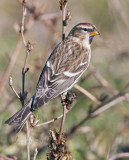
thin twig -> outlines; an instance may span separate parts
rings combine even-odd
[[[89,67],[92,72],[94,72],[94,75],[95,77],[102,86],[103,87],[108,91],[111,93],[115,94],[114,95],[119,93],[119,91],[113,88],[108,82],[108,81],[103,78],[100,73],[96,71],[94,66],[93,66],[91,63]],[[127,85],[120,91],[123,92],[129,87],[129,83],[127,83]],[[129,101],[128,99],[127,99],[126,100],[128,103]]]
[[[64,7],[62,9],[62,40],[66,39],[65,38],[66,24],[66,10],[67,2]]]
[[[129,93],[126,93],[122,95],[118,94],[116,97],[115,95],[113,99],[112,97],[108,102],[105,102],[107,103],[97,107],[99,109],[96,109],[87,115],[86,116],[85,118],[81,120],[78,124],[73,127],[72,128],[67,135],[70,136],[82,125],[87,121],[90,120],[90,119],[95,117],[99,115],[106,110],[123,101],[129,98]]]
[[[65,38],[65,35],[66,23],[65,24],[66,16],[66,9],[67,3],[64,3],[64,2],[63,0],[62,0],[62,4],[63,8],[62,6],[62,40],[66,39]],[[66,117],[67,108],[66,104],[63,104],[62,102],[63,108],[63,117],[61,123],[59,134],[58,140],[58,144],[60,144],[60,142],[63,130]],[[63,95],[61,97],[62,101],[63,100],[67,97]],[[64,5],[63,7],[63,3],[65,4]]]
[[[89,92],[80,86],[76,84],[75,83],[74,88],[75,88],[84,94],[93,101],[98,104],[101,104],[101,102],[94,96]]]
[[[119,14],[119,15],[127,27],[128,29],[129,27],[129,21],[127,21],[128,17],[128,14],[126,10],[121,2],[122,1],[113,0],[109,2],[111,2],[112,3],[113,9],[114,10],[116,15],[118,14]],[[117,17],[117,19],[118,19],[118,18]],[[120,22],[119,21],[119,23],[120,23]],[[116,14],[116,13],[117,13],[117,14]]]
[[[118,91],[113,88],[103,77],[99,74],[100,73],[96,71],[94,66],[91,64],[90,64],[89,68],[93,73],[94,71],[94,75],[95,77],[102,86],[108,91],[114,94],[118,94]]]
[[[0,155],[0,160],[14,160],[14,159],[7,157],[3,155]]]
[[[127,93],[121,96],[118,95],[118,97],[110,102],[109,102],[101,107],[91,114],[91,117],[94,117],[102,113],[103,112],[116,104],[121,102],[129,98],[129,93]]]
[[[67,110],[67,108],[66,104],[64,105],[63,106],[63,117],[61,123],[60,131],[59,131],[58,144],[60,144],[61,137],[62,135],[65,122]],[[62,94],[62,96],[63,96],[63,95]],[[63,98],[62,97],[62,99],[63,99]]]
[[[20,97],[16,90],[15,89],[12,84],[13,83],[12,78],[11,76],[9,79],[9,85],[19,100],[20,98]]]
[[[30,160],[30,130],[29,126],[28,121],[26,121],[26,125],[27,133],[26,137],[27,149],[27,160]]]
[[[67,110],[67,107],[65,103],[63,104],[62,102],[63,108],[63,117],[61,123],[59,134],[58,140],[58,144],[60,144],[61,137],[62,135],[65,122]],[[66,96],[62,95],[61,94],[61,98],[62,100],[66,99]]]
[[[0,97],[2,95],[2,91],[3,92],[9,77],[12,70],[16,62],[18,56],[20,52],[22,45],[22,38],[21,35],[16,45],[13,55],[11,57],[10,61],[4,74],[2,77],[1,81],[0,82]],[[30,17],[27,24],[26,25],[26,32],[30,27],[31,29],[32,24],[33,26],[34,20],[31,15]]]
[[[25,24],[24,24],[26,13],[27,15],[27,10],[23,4],[23,14],[22,19],[21,32],[22,38],[26,51],[26,55],[24,63],[24,67],[23,68],[25,73],[25,71],[27,62],[29,54],[30,53],[27,47],[27,44],[24,37],[24,28]]]
[[[29,51],[27,47],[27,44],[24,37],[24,28],[25,24],[24,26],[25,16],[27,12],[27,9],[25,7],[23,2],[23,14],[22,19],[21,32],[22,38],[26,51],[26,55],[24,64],[22,74],[22,97],[26,98],[24,97],[25,91],[24,93],[25,83],[25,75],[27,71],[26,68],[26,66],[29,54]],[[28,123],[28,121],[26,121],[26,125],[27,133],[26,137],[27,151],[27,160],[30,160],[30,129]],[[23,107],[24,105],[24,98],[22,101]]]
[[[34,154],[33,160],[36,160],[36,157],[38,153],[37,147],[36,149],[35,147]]]
[[[129,158],[129,153],[121,153],[117,154],[109,158],[108,160],[114,160],[122,158],[122,159],[125,158]]]
[[[2,75],[2,79],[0,83],[0,96],[1,96],[6,84],[8,80],[8,78],[15,64],[17,58],[21,49],[22,45],[22,38],[20,37],[17,43],[16,47],[12,56],[6,70],[3,76]]]
[[[42,126],[47,125],[58,120],[63,117],[63,114],[61,114],[61,115],[49,121],[36,125],[38,128],[38,126]],[[67,110],[66,113],[67,114],[69,110]]]
[[[108,159],[112,156],[110,155],[114,152],[114,148],[116,150],[118,144],[121,138],[120,135],[120,133],[117,133],[117,135],[114,140],[110,148],[109,149],[106,159],[106,160],[110,160]]]
[[[61,17],[61,12],[57,12],[55,13],[45,14],[39,17],[39,18],[41,21],[44,20],[51,20],[60,19]]]
[[[106,160],[109,160],[113,152],[116,153],[117,153],[117,149],[121,142],[121,137],[122,139],[121,134],[125,132],[124,131],[128,129],[128,126],[129,122],[128,124],[129,119],[128,116],[125,115],[123,118],[123,119],[119,125],[118,126],[117,132],[112,143],[111,147],[109,149]]]

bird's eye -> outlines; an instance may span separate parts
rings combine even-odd
[[[86,28],[83,29],[84,31],[88,31],[88,29]]]

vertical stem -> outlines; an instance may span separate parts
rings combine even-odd
[[[26,127],[27,133],[26,137],[27,151],[27,160],[30,160],[30,130],[28,122],[28,119],[26,122]],[[24,101],[25,87],[25,78],[26,70],[25,69],[27,68],[23,68],[22,73],[22,98],[23,96],[22,104],[24,108]]]
[[[26,137],[27,149],[27,160],[30,160],[30,131],[28,123],[28,121],[26,121],[26,125],[27,133]]]
[[[26,68],[27,60],[29,55],[29,51],[28,51],[26,42],[24,36],[24,26],[25,16],[27,11],[24,5],[24,0],[23,1],[23,14],[22,21],[21,32],[22,38],[26,51],[26,55],[24,65],[22,71],[22,99],[23,97],[22,101],[22,105],[24,106],[25,92],[25,75],[27,71]],[[26,125],[27,133],[26,137],[27,151],[27,160],[30,160],[30,131],[28,123],[28,121],[26,121]]]
[[[36,157],[38,153],[37,147],[36,149],[35,147],[34,154],[33,160],[36,160]]]
[[[26,123],[26,127],[27,133],[26,137],[27,151],[27,160],[30,160],[30,131],[28,121],[27,119]],[[22,98],[23,96],[22,105],[24,108],[24,101],[25,87],[25,76],[26,72],[24,67],[22,71]]]
[[[63,115],[61,123],[60,131],[59,131],[58,144],[60,144],[61,137],[63,130],[66,117],[67,110],[66,105],[63,105]]]
[[[66,23],[66,10],[67,2],[64,7],[62,9],[62,40],[66,39],[65,38]],[[61,124],[59,134],[58,140],[58,144],[60,144],[61,137],[63,130],[66,117],[67,110],[66,106],[67,108],[66,104],[63,104],[63,115]],[[66,98],[67,97],[62,95],[61,98],[62,100]]]
[[[66,25],[66,4],[62,10],[62,40],[66,39],[65,38],[65,35]]]
[[[25,85],[25,76],[24,67],[22,70],[22,93],[23,97],[24,95],[25,89],[24,91]],[[22,106],[24,106],[24,100],[22,100]]]

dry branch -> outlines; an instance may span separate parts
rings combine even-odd
[[[20,96],[19,95],[13,86],[13,82],[12,77],[9,77],[9,85],[19,100],[20,98]]]
[[[66,23],[66,7],[68,2],[67,1],[59,0],[60,6],[61,11],[62,9],[62,42],[65,38],[65,35],[66,25],[65,21]],[[61,140],[61,138],[63,131],[65,120],[66,119],[67,107],[65,103],[62,103],[63,107],[63,117],[61,123],[59,134],[58,140],[58,144],[60,144]],[[66,99],[66,96],[62,95],[61,97],[62,101]]]
[[[14,66],[20,51],[22,46],[22,38],[20,37],[17,43],[16,47],[12,56],[10,60],[9,65],[8,65],[6,70],[0,83],[0,96],[1,96],[7,82],[11,72]]]
[[[95,77],[102,86],[103,87],[108,91],[111,93],[116,94],[118,94],[118,91],[113,88],[107,81],[108,80],[106,80],[101,76],[99,72],[97,72],[95,68],[91,63],[89,67],[89,68],[91,72],[93,72]]]
[[[117,94],[116,96],[114,96],[110,99],[106,103],[101,105],[102,106],[95,107],[97,108],[92,111],[76,125],[73,127],[71,129],[68,133],[67,135],[70,137],[74,133],[76,132],[79,127],[80,129],[80,125],[81,126],[86,122],[91,119],[94,118],[102,113],[108,109],[121,102],[129,98],[129,93],[122,94],[121,93]]]
[[[13,55],[12,55],[6,70],[1,81],[0,82],[0,97],[2,95],[2,91],[3,92],[6,85],[11,72],[17,60],[17,58],[20,52],[22,45],[23,40],[22,42],[22,36],[20,36],[15,48]],[[27,24],[26,25],[26,26],[25,28],[27,33],[28,29],[30,29],[34,22],[34,20],[30,15],[30,17]],[[18,25],[17,28],[19,28],[19,30],[17,30],[19,33],[20,29],[20,28]]]
[[[28,70],[26,67],[27,62],[30,51],[28,47],[28,45],[25,40],[24,34],[24,30],[25,24],[24,26],[25,17],[27,13],[27,10],[24,4],[24,1],[23,4],[23,14],[22,19],[21,32],[22,38],[26,51],[26,55],[24,64],[22,72],[22,99],[21,101],[24,108],[24,100],[26,97],[27,96],[23,96],[26,94],[24,88],[25,90],[25,75]],[[28,121],[27,119],[26,124],[27,133],[26,137],[27,151],[27,160],[30,160],[30,131]]]
[[[3,155],[0,155],[0,160],[15,160],[12,158],[10,158]]]
[[[37,147],[34,151],[34,155],[33,160],[36,160],[36,157],[38,153]]]
[[[60,14],[61,13],[49,14],[41,16],[40,14],[33,13],[30,19],[29,27],[24,28],[24,20],[26,13],[26,7],[25,9],[23,5],[23,14],[21,30],[22,38],[20,37],[13,55],[11,59],[7,69],[4,76],[3,77],[2,81],[0,83],[0,94],[1,94],[4,88],[11,71],[15,63],[20,50],[22,45],[22,40],[26,49],[26,56],[24,65],[23,70],[23,74],[25,73],[26,69],[27,60],[30,52],[30,50],[28,46],[30,42],[28,43],[26,43],[24,36],[24,31],[25,29],[28,30],[36,19],[42,21],[51,31],[59,36],[61,36],[60,34],[55,28],[53,24],[53,21],[58,19],[61,17]],[[69,133],[68,134],[69,136],[73,134],[79,127],[87,121],[99,115],[105,111],[118,103],[128,99],[129,97],[129,93],[121,94],[110,85],[95,69],[92,65],[90,68],[95,77],[99,82],[102,86],[104,88],[110,92],[117,95],[113,97],[104,104],[100,104],[102,103],[94,96],[88,92],[84,89],[77,85],[74,87],[89,97],[90,99],[98,104],[99,104],[96,109],[91,111],[84,119],[71,129]],[[45,125],[53,122],[63,117],[63,118],[59,135],[58,143],[60,143],[61,135],[62,135],[65,118],[66,114],[69,111],[66,109],[66,105],[65,104],[63,110],[64,108],[63,114],[56,118],[47,122],[37,125],[38,126]],[[66,13],[65,12],[65,6],[62,10],[62,14],[63,19],[62,24],[62,39],[66,38],[65,37],[65,24],[66,26],[65,17]],[[27,148],[28,160],[30,159],[29,140],[30,135],[29,132],[30,132],[29,129],[28,122],[26,122],[27,132]],[[110,158],[109,160],[114,160],[118,158],[129,157],[129,153],[125,154],[126,153],[121,153]],[[22,94],[24,94],[24,86],[25,82],[23,81],[23,83],[22,90],[23,88]],[[35,151],[34,154],[34,159],[36,159],[37,153],[37,151]],[[22,79],[25,80],[25,77]],[[39,16],[37,19],[37,15]],[[14,90],[14,88],[10,87]]]
[[[49,121],[42,123],[41,123],[35,126],[39,127],[37,126],[42,126],[47,125],[58,120],[63,117],[63,114],[61,114],[61,115]],[[69,111],[68,109],[66,112],[66,115]]]
[[[124,160],[126,158],[127,159],[128,158],[129,160],[129,153],[121,153],[117,154],[109,158],[108,160],[114,160],[123,159]]]
[[[98,104],[101,104],[101,102],[94,96],[89,92],[80,86],[76,84],[75,83],[74,88],[75,88],[84,94],[93,101]]]

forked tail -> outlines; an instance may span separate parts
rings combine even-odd
[[[26,121],[29,117],[31,114],[32,113],[30,109],[31,107],[30,108],[31,103],[31,99],[29,102],[16,113],[11,117],[7,120],[6,119],[5,124],[11,125],[15,125],[16,127],[16,132],[19,132],[23,127]]]

